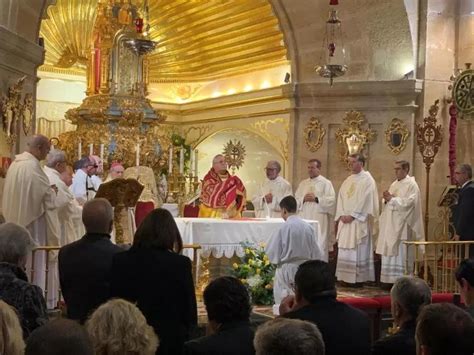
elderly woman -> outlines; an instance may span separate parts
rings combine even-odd
[[[137,304],[138,308],[142,311],[148,322],[154,329],[160,340],[160,345],[156,354],[181,354],[184,342],[188,340],[192,329],[197,324],[197,309],[192,274],[192,268],[190,259],[180,254],[183,246],[182,240],[176,224],[170,212],[160,208],[152,211],[144,220],[136,232],[132,246],[128,251],[114,255],[111,273],[111,297],[120,297]]]
[[[158,345],[158,339],[152,327],[148,325],[146,320],[141,311],[133,304],[122,299],[112,299],[97,308],[86,323],[86,327],[93,344],[95,355],[125,355],[129,354],[154,355]]]
[[[16,309],[18,314],[25,338],[36,328],[47,322],[47,310],[45,301],[41,289],[37,286],[29,283],[25,271],[27,256],[35,245],[28,231],[24,228],[13,223],[0,224],[0,299],[1,299]]]

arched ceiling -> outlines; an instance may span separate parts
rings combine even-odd
[[[150,81],[155,82],[183,82],[213,80],[228,76],[284,64],[288,64],[286,50],[277,19],[274,15],[268,0],[240,0],[236,1],[216,0],[201,0],[197,1],[179,0],[150,0],[150,37],[158,43],[157,49],[150,57]],[[91,48],[91,37],[98,0],[58,0],[56,4],[48,8],[48,18],[42,21],[40,35],[44,38],[46,51],[45,65],[39,69],[75,74],[85,74],[85,60]]]

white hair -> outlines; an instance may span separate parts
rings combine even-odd
[[[66,156],[64,151],[57,149],[52,149],[48,154],[46,158],[46,164],[49,168],[53,168],[59,163],[66,162]]]
[[[23,227],[14,223],[7,223],[0,225],[0,262],[7,262],[15,265],[28,255],[35,246],[34,242],[30,235],[29,231]]]

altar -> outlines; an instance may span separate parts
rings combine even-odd
[[[257,245],[261,243],[267,243],[271,236],[275,232],[286,222],[281,218],[259,219],[221,219],[199,218],[175,218],[177,225],[182,237],[184,244],[197,244],[201,246],[201,255],[206,258],[212,256],[216,258],[221,258],[224,256],[229,259],[234,256],[243,257],[245,253],[241,243],[245,242]],[[321,236],[320,227],[318,221],[306,221],[313,226],[318,245],[324,254],[326,242]],[[326,262],[328,259],[328,255],[326,251],[324,257]]]

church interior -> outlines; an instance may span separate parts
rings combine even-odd
[[[365,168],[374,178],[380,200],[394,180],[393,165],[396,161],[409,161],[410,172],[419,186],[425,239],[430,242],[415,269],[444,302],[459,291],[452,274],[463,253],[453,245],[449,255],[446,242],[453,236],[450,200],[445,196],[454,190],[456,166],[474,163],[474,69],[474,1],[468,0],[219,0],[199,1],[159,0],[0,0],[0,114],[3,128],[0,133],[0,197],[3,193],[6,174],[16,155],[23,152],[30,137],[38,133],[49,138],[51,145],[65,152],[69,166],[87,154],[101,159],[103,181],[114,163],[137,169],[129,177],[138,177],[142,167],[151,168],[151,188],[157,205],[175,208],[176,217],[195,217],[193,205],[216,155],[224,154],[231,174],[239,177],[246,187],[247,203],[244,219],[254,219],[251,197],[261,193],[266,180],[265,169],[269,160],[281,163],[280,175],[289,182],[294,192],[307,175],[308,160],[319,159],[321,174],[331,181],[337,193],[349,173],[348,156],[357,152],[366,156]],[[192,257],[198,300],[213,273],[228,269],[244,255],[241,246],[209,250],[199,243],[194,230],[194,239],[185,240],[184,254]],[[356,307],[365,308],[378,330],[371,329],[375,339],[387,331],[383,319],[390,318],[390,306],[372,308],[361,299],[389,297],[389,291],[375,284],[358,288],[338,286],[339,296]],[[271,306],[256,306],[255,313],[262,317],[273,317]],[[204,305],[199,306],[200,322],[206,323]],[[121,227],[116,240],[128,233]],[[331,225],[331,241],[337,232]],[[188,227],[177,222],[181,232]]]

